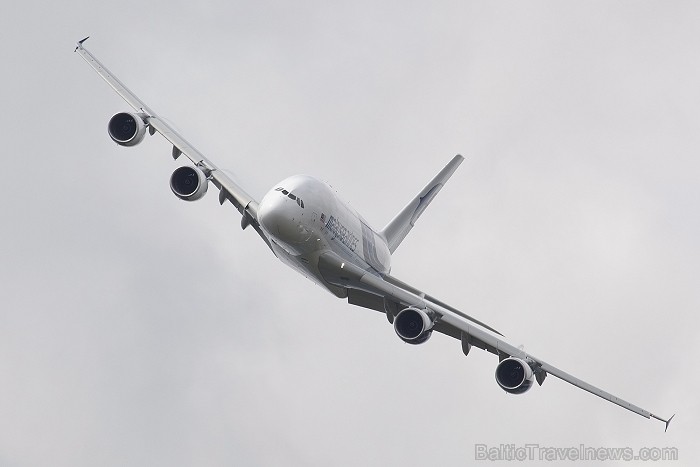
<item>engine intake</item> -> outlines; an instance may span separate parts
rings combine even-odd
[[[396,334],[405,342],[411,344],[421,344],[428,340],[432,333],[432,329],[434,321],[425,310],[410,307],[401,311],[395,318],[393,323]]]
[[[128,112],[122,112],[114,115],[110,120],[108,124],[108,132],[112,140],[122,146],[133,146],[140,143],[144,139],[146,132],[146,125],[140,115]]]
[[[202,198],[207,191],[208,185],[207,177],[202,170],[196,167],[188,166],[184,166],[175,170],[172,175],[170,181],[170,187],[174,194],[180,199],[188,201],[194,201]]]
[[[495,374],[496,380],[500,387],[510,394],[521,394],[529,390],[533,383],[533,371],[529,364],[523,360],[518,358],[511,357],[503,360],[498,364]]]

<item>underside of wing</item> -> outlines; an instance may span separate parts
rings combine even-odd
[[[667,427],[672,417],[665,419],[559,369],[507,342],[496,331],[477,320],[389,276],[383,277],[346,262],[333,253],[329,252],[320,256],[319,269],[328,282],[348,289],[348,299],[350,303],[386,313],[398,336],[407,343],[420,344],[426,341],[434,330],[461,341],[463,352],[467,355],[473,346],[499,356],[499,362],[496,368],[496,381],[501,388],[509,393],[520,394],[530,389],[535,381],[541,386],[547,375],[551,375],[624,408],[647,418],[653,418],[663,421]]]
[[[228,200],[242,214],[241,225],[244,229],[250,224],[269,246],[269,240],[260,227],[257,219],[258,203],[253,197],[209,160],[142,101],[84,47],[85,38],[77,43],[76,51],[93,69],[107,83],[124,99],[135,112],[121,112],[112,117],[108,125],[109,134],[113,141],[122,146],[133,146],[141,142],[147,132],[152,135],[158,132],[172,144],[172,156],[176,159],[183,154],[193,163],[195,167],[182,167],[176,170],[171,178],[171,188],[174,194],[183,200],[192,201],[199,199],[206,193],[209,181],[219,190],[219,201],[221,205]]]

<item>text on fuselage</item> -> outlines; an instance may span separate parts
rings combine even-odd
[[[325,225],[329,232],[343,244],[352,251],[355,251],[359,240],[355,234],[341,223],[333,216],[331,215],[328,221]]]

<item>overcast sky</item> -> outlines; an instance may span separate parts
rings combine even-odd
[[[700,4],[694,1],[486,2],[131,1],[105,2],[70,0],[63,2],[10,2],[2,10],[0,129],[3,139],[0,347],[0,467],[472,465],[476,444],[538,444],[543,447],[678,447],[681,461],[653,465],[695,465],[700,416],[698,345],[700,202]],[[376,228],[380,228],[457,152],[467,159],[395,254],[392,274],[501,330],[512,343],[565,370],[664,417],[678,413],[669,430],[553,378],[522,396],[506,395],[494,382],[495,356],[475,350],[465,359],[458,342],[439,334],[420,347],[402,343],[382,314],[347,305],[277,261],[252,230],[240,231],[238,211],[218,204],[214,193],[195,203],[180,202],[168,189],[168,177],[176,167],[165,139],[157,135],[134,148],[119,148],[107,137],[106,121],[127,106],[73,51],[75,41],[89,35],[88,48],[137,94],[219,166],[227,168],[258,199],[284,177],[303,172],[326,180]]]

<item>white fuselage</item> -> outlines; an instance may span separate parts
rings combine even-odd
[[[318,284],[340,297],[345,297],[347,293],[344,288],[330,284],[323,279],[318,269],[318,258],[324,252],[331,250],[345,260],[375,274],[387,274],[390,270],[391,255],[385,238],[370,228],[361,216],[338,197],[333,189],[326,183],[305,175],[296,175],[282,181],[266,194],[259,204],[258,211],[258,220],[261,227],[268,237],[273,251],[284,262]]]

